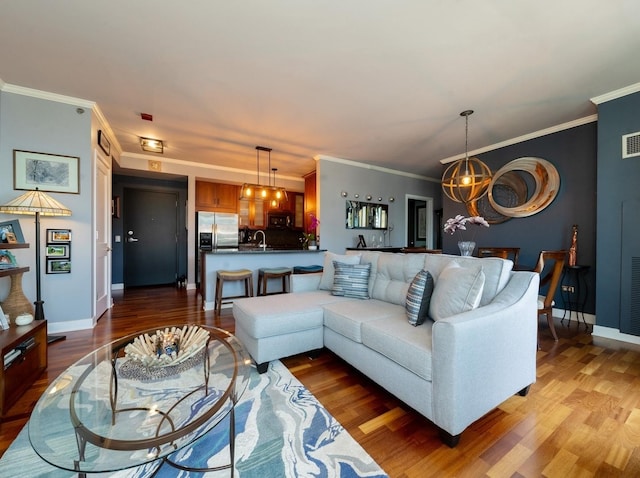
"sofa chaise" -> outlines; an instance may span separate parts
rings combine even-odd
[[[451,447],[456,446],[465,428],[515,394],[525,395],[536,378],[538,274],[512,270],[513,262],[504,259],[463,257],[440,254],[407,254],[349,251],[344,256],[326,252],[323,273],[292,276],[291,293],[235,300],[233,306],[237,337],[245,345],[261,372],[266,371],[269,361],[326,347],[438,426],[442,440]]]

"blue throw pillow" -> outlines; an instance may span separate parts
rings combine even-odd
[[[334,273],[334,281],[332,291],[332,295],[363,299],[369,299],[368,284],[371,266],[371,263],[361,264],[347,264],[336,261],[333,261]]]
[[[420,325],[427,319],[430,305],[430,302],[434,287],[434,281],[432,275],[427,271],[423,269],[415,276],[410,285],[407,293],[406,306],[406,311],[409,323],[414,326]]]

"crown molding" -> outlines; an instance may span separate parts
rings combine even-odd
[[[636,83],[626,87],[601,95],[591,98],[590,101],[597,105],[606,102],[626,96],[630,94],[636,93],[640,91],[640,83]]]
[[[438,178],[438,179],[403,171],[377,166],[345,159],[323,155],[317,155],[312,158],[316,161],[323,160],[371,170],[373,170],[384,173],[407,177],[415,179],[423,180],[440,183],[442,179]]]
[[[469,157],[486,152],[491,151],[522,142],[562,131],[593,122],[598,120],[597,114],[592,115],[534,132],[481,148],[468,152]],[[446,164],[464,158],[466,154],[460,154],[440,160],[441,164]]]
[[[56,102],[92,109],[95,107],[96,103],[92,101],[82,99],[39,90],[15,85],[11,84],[3,83],[1,90],[7,92]]]

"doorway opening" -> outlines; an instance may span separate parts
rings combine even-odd
[[[426,247],[428,250],[434,248],[433,240],[434,236],[433,225],[433,198],[406,194],[405,199],[406,223],[406,231],[405,244],[409,247]]]

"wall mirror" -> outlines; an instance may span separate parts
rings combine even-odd
[[[388,205],[355,201],[346,201],[346,229],[387,229],[388,219]]]

